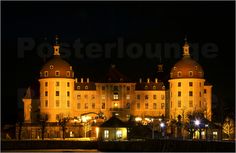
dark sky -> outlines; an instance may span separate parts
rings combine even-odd
[[[153,44],[158,43],[162,45],[161,52],[165,54],[165,48],[163,47],[165,43],[176,43],[182,46],[186,33],[190,43],[199,45],[199,52],[203,51],[202,47],[207,44],[211,43],[218,47],[217,57],[210,58],[200,54],[198,61],[205,70],[205,77],[213,86],[213,93],[216,99],[221,99],[228,105],[234,108],[235,78],[235,14],[235,6],[234,2],[25,2],[2,2],[2,77],[2,121],[15,122],[18,103],[20,98],[17,94],[21,89],[26,87],[37,81],[40,69],[44,63],[44,59],[37,54],[37,48],[44,43],[52,43],[53,38],[56,34],[60,34],[61,42],[71,45],[63,48],[72,53],[71,56],[65,58],[73,67],[77,77],[89,77],[93,80],[97,81],[102,79],[107,71],[111,64],[116,64],[117,68],[132,80],[137,81],[139,77],[156,77],[156,67],[160,60],[158,57],[149,58],[145,56],[145,50],[143,50],[143,55],[136,58],[132,58],[126,55],[121,58],[117,58],[117,49],[113,50],[111,58],[100,57],[98,58],[77,58],[73,47],[74,41],[80,37],[85,46],[92,43],[97,43],[101,45],[114,42],[119,38],[123,39],[126,46],[132,43],[135,43],[143,45],[149,43]],[[29,51],[25,51],[24,57],[19,57],[19,38],[31,37],[35,42],[35,47]],[[165,75],[168,76],[170,69],[178,59],[175,56],[169,57],[162,55],[161,62],[165,63]]]

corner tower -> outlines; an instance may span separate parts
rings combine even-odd
[[[40,86],[40,114],[48,115],[48,121],[51,122],[56,122],[59,115],[59,114],[63,114],[65,116],[71,116],[73,111],[72,112],[74,105],[73,107],[74,84],[74,73],[72,69],[72,66],[62,59],[61,60],[60,53],[60,48],[59,39],[57,35],[53,47],[54,51],[54,55],[52,59],[47,62],[42,68],[40,72],[40,80],[39,78]]]

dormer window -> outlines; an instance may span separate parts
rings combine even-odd
[[[192,77],[193,76],[193,72],[191,71],[189,71],[189,76]]]
[[[77,86],[77,89],[80,90],[80,86]]]
[[[70,70],[72,70],[72,66],[70,66]]]
[[[87,84],[85,87],[86,91],[88,88]]]
[[[153,89],[154,90],[156,90],[156,86],[154,84]]]
[[[176,67],[174,67],[174,70],[176,70]]]
[[[50,65],[50,69],[53,69],[55,67],[52,65]]]
[[[180,77],[181,77],[181,71],[178,71],[177,76]]]
[[[70,77],[70,71],[67,71],[66,74],[67,77]]]
[[[145,90],[149,89],[148,88],[147,84],[145,87]]]
[[[195,66],[195,70],[199,69],[197,68],[199,67]]]
[[[47,77],[48,77],[48,71],[44,71],[44,76]]]
[[[60,76],[60,71],[55,71],[55,76]]]

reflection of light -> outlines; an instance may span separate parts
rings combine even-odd
[[[208,127],[208,124],[205,124],[205,127]]]
[[[194,123],[196,126],[200,125],[200,121],[199,120],[195,120]]]
[[[160,125],[162,128],[166,125],[164,123],[160,123]]]
[[[117,116],[120,114],[116,113],[114,114]]]
[[[141,121],[143,119],[140,117],[136,117],[135,120],[137,122]]]
[[[98,138],[99,130],[98,126],[97,128],[96,126],[96,138]]]
[[[82,116],[81,118],[82,122],[86,122],[92,118],[89,116]]]
[[[161,117],[160,119],[159,117],[159,121],[162,121]]]

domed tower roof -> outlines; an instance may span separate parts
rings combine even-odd
[[[60,47],[59,43],[58,42],[58,37],[56,37],[56,41],[53,47],[54,49],[54,54],[53,58],[46,63],[42,68],[40,72],[40,78],[72,78],[74,77],[74,73],[72,69],[72,67],[69,63],[62,59],[61,59],[59,51]]]
[[[185,39],[185,43],[183,47],[183,55],[182,59],[177,62],[172,68],[170,73],[170,77],[171,79],[184,78],[203,78],[204,76],[204,72],[200,64],[199,64],[193,59],[191,57],[189,53],[189,45],[187,41]]]

